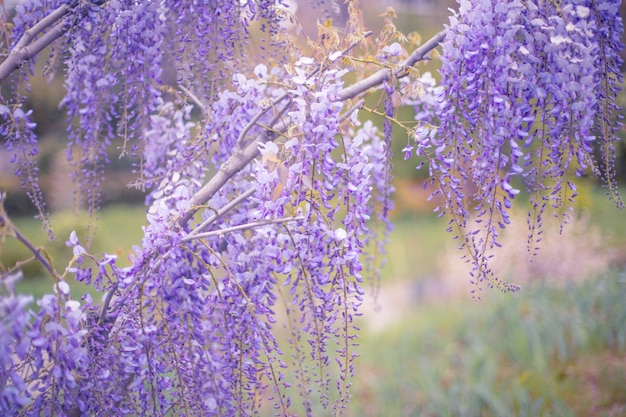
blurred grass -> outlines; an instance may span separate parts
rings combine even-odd
[[[626,416],[626,303],[626,273],[621,272],[558,289],[545,286],[538,286],[521,294],[495,294],[486,301],[477,303],[464,299],[434,303],[407,312],[405,319],[382,332],[364,334],[361,340],[361,358],[357,360],[359,372],[353,390],[351,416],[382,415],[401,416]]]
[[[355,360],[356,376],[353,381],[347,416],[501,417],[518,416],[565,417],[572,416],[603,417],[626,416],[626,325],[626,271],[611,273],[579,283],[556,288],[545,284],[536,285],[519,294],[494,293],[481,302],[474,302],[467,297],[445,298],[417,303],[403,313],[403,317],[383,329],[368,330],[368,315],[363,317],[359,326],[363,329],[357,350],[360,356]],[[318,401],[312,401],[314,416],[333,416],[333,410],[323,410]],[[296,397],[290,411],[298,415],[304,415],[301,405]],[[330,403],[337,399],[337,391],[331,386]],[[275,415],[269,409],[260,415]],[[295,395],[295,388],[291,388],[287,394]],[[285,361],[291,361],[287,349]],[[314,369],[314,364],[303,364]],[[316,396],[315,386],[311,395]]]

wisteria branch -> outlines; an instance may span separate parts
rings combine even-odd
[[[261,117],[264,115],[272,108],[290,95],[286,93],[279,97],[278,99],[274,100],[271,106],[268,106],[261,110],[258,114],[254,116],[241,132],[236,142],[237,148],[241,148],[244,144],[246,136],[252,127],[257,124]]]
[[[194,235],[199,233],[237,205],[248,198],[256,192],[256,188],[251,188],[236,198],[220,209],[216,211],[213,216],[206,220],[188,234],[190,235]]]
[[[272,130],[267,129],[261,134],[251,143],[242,150],[236,150],[220,167],[216,173],[191,199],[192,208],[187,213],[181,220],[181,224],[185,224],[195,213],[201,205],[207,201],[233,176],[259,155],[259,144],[266,143],[272,141],[286,130],[286,126],[282,125]],[[291,103],[290,100],[283,108],[270,124],[270,126],[276,126]]]
[[[53,42],[64,34],[66,30],[66,23],[63,18],[71,9],[67,4],[63,4],[31,28],[26,31],[9,54],[5,61],[0,64],[0,84],[14,71],[22,66],[24,62],[32,58]],[[52,28],[39,38],[33,41],[40,33],[52,26]]]
[[[372,75],[341,90],[337,96],[336,101],[345,101],[355,97],[363,93],[369,89],[389,79],[391,72],[387,69],[381,69]],[[445,31],[441,31],[411,53],[407,59],[399,65],[401,67],[393,74],[397,78],[401,78],[405,75],[405,70],[420,61],[445,38]]]
[[[208,112],[206,107],[199,99],[196,95],[184,86],[179,84],[178,88],[199,107],[202,112],[203,115],[206,115]]]
[[[220,209],[215,211],[215,214],[203,222],[188,234],[188,236],[195,236],[205,229],[241,202],[246,200],[256,192],[257,189],[251,188],[236,198]],[[361,99],[343,114],[340,118],[340,122],[346,120],[356,110],[362,107],[366,100]]]
[[[218,230],[186,236],[181,239],[181,244],[191,240],[221,235],[237,231],[255,228],[273,224],[284,223],[288,222],[305,220],[307,218],[303,216],[298,216],[294,217],[285,217],[273,219],[262,220],[243,224]]]
[[[365,99],[361,99],[358,101],[340,116],[339,121],[340,123],[348,119],[355,110],[360,109],[362,108],[365,103]]]
[[[181,224],[185,223],[191,218],[201,205],[207,201],[233,176],[260,154],[258,144],[274,140],[277,136],[276,131],[281,129],[273,130],[267,130],[259,136],[243,150],[238,150],[228,158],[213,177],[191,199],[192,207],[181,220]],[[336,97],[335,102],[345,101],[360,95],[372,87],[386,81],[390,76],[389,70],[384,69],[340,91]],[[441,31],[418,48],[404,61],[400,65],[400,69],[394,74],[398,79],[407,75],[406,69],[421,60],[445,38],[445,32]],[[351,46],[348,51],[354,47]],[[273,122],[270,127],[274,126]]]
[[[5,228],[32,253],[35,258],[52,276],[53,278],[57,278],[58,276],[51,264],[41,253],[38,249],[33,246],[30,242],[11,222],[3,207],[3,203],[5,194],[0,191],[0,228]]]

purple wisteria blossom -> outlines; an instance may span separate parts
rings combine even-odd
[[[90,384],[85,382],[89,380],[89,362],[88,352],[84,342],[88,331],[85,326],[86,311],[89,307],[89,303],[81,303],[70,298],[70,286],[63,280],[59,280],[54,286],[54,294],[49,294],[37,301],[39,312],[35,314],[29,308],[33,300],[31,296],[15,295],[11,284],[12,276],[2,276],[2,294],[0,305],[0,329],[2,335],[0,339],[0,377],[4,383],[0,396],[0,411],[5,415],[40,415],[43,410],[49,415],[68,415],[87,411]]]
[[[0,393],[0,410],[4,414],[12,414],[17,413],[19,409],[30,402],[23,376],[16,372],[16,363],[26,357],[26,352],[31,341],[25,334],[29,326],[30,314],[27,308],[33,300],[33,296],[16,295],[13,288],[15,281],[21,278],[21,272],[1,276],[0,301],[0,377],[6,386]]]
[[[20,106],[5,106],[0,100],[0,135],[6,138],[5,146],[8,151],[12,153],[11,162],[16,165],[14,173],[21,181],[21,185],[35,205],[38,211],[38,215],[50,237],[54,238],[50,225],[45,203],[39,182],[38,175],[39,168],[36,160],[39,150],[36,136],[34,132],[36,125],[31,119],[32,111],[25,112]]]
[[[418,138],[418,153],[428,159],[437,194],[442,194],[447,204],[439,210],[451,216],[451,229],[458,233],[475,268],[474,279],[477,285],[482,281],[505,289],[510,288],[491,275],[488,260],[494,247],[499,246],[498,238],[500,231],[509,221],[509,211],[520,187],[525,187],[531,195],[532,208],[529,220],[531,230],[530,245],[537,244],[543,212],[549,203],[567,220],[567,210],[577,193],[573,178],[580,175],[589,167],[606,172],[605,179],[616,198],[612,166],[599,168],[594,156],[594,145],[600,137],[602,153],[610,160],[613,153],[614,127],[607,114],[615,110],[614,99],[618,89],[621,44],[617,37],[622,31],[621,20],[617,15],[618,1],[535,2],[482,0],[474,2],[461,1],[459,12],[451,17],[443,47],[441,88],[445,91],[438,117],[440,124],[437,135],[422,134]]]

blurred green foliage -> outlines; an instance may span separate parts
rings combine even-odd
[[[626,325],[626,272],[609,274],[580,284],[559,288],[539,286],[519,294],[497,294],[480,303],[463,300],[432,302],[417,307],[405,319],[382,333],[366,335],[361,340],[363,358],[357,363],[361,371],[353,390],[353,415],[434,416],[573,416],[608,415],[612,409],[624,416],[626,412]],[[604,368],[612,369],[610,376],[601,375],[594,381],[591,377]],[[595,398],[592,391],[594,382],[603,395]],[[596,358],[595,367],[589,368],[590,358]]]
[[[128,265],[128,258],[133,246],[139,244],[143,235],[142,227],[145,223],[145,208],[141,206],[117,205],[104,208],[97,219],[95,233],[88,251],[96,256],[104,252],[118,255],[118,265],[124,266]],[[34,219],[21,217],[12,220],[17,229],[38,249],[45,250],[54,263],[55,269],[62,275],[72,257],[72,250],[65,243],[72,231],[76,231],[81,243],[86,245],[88,232],[87,228],[90,222],[88,213],[57,212],[51,215],[51,221],[56,237],[55,241],[49,241],[47,233],[43,230],[40,222]],[[46,293],[51,292],[53,279],[38,262],[30,261],[23,264],[24,279],[17,283],[17,292],[32,293],[37,298]],[[0,264],[4,269],[13,267],[16,263],[31,259],[32,255],[27,248],[14,238],[7,236],[3,245],[0,245]],[[80,296],[88,289],[94,294],[96,292],[88,286],[76,285],[70,273],[67,278],[75,296]]]
[[[442,298],[418,301],[410,311],[405,311],[404,317],[385,329],[368,332],[367,315],[359,323],[363,329],[357,350],[360,355],[356,362],[356,375],[351,390],[351,405],[347,416],[497,417],[524,416],[532,417],[626,416],[626,302],[626,272],[614,272],[576,284],[559,287],[540,285],[528,289],[520,294],[490,294],[486,300],[477,303],[465,298]],[[313,416],[328,416],[333,414],[313,402]],[[292,410],[299,415],[304,414],[299,404],[293,404]],[[289,361],[291,352],[285,352],[285,360]],[[271,409],[261,415],[273,415]]]

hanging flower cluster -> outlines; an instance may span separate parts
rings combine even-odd
[[[109,295],[100,310],[94,310],[91,300],[80,303],[70,300],[67,292],[44,300],[57,310],[43,309],[40,314],[64,329],[69,319],[59,313],[63,302],[71,304],[71,317],[79,320],[69,341],[82,359],[62,374],[41,388],[41,402],[59,395],[58,409],[93,414],[165,415],[172,412],[189,415],[245,415],[260,407],[259,398],[270,397],[281,414],[291,413],[293,395],[300,396],[307,414],[312,414],[315,402],[330,408],[331,390],[336,390],[334,406],[338,412],[346,407],[357,333],[352,324],[363,296],[361,255],[370,232],[368,222],[376,210],[370,197],[375,187],[386,189],[387,146],[371,123],[342,132],[341,123],[359,126],[355,114],[342,115],[343,104],[334,100],[343,86],[344,70],[328,69],[322,73],[311,58],[303,58],[292,68],[291,76],[259,65],[252,79],[236,73],[231,89],[223,91],[211,106],[203,127],[194,138],[189,107],[163,102],[150,118],[144,149],[144,183],[152,188],[144,238],[129,268],[117,268],[113,255],[98,259],[87,254],[73,234],[68,243],[73,247],[77,265],[68,271]],[[250,145],[259,147],[259,158],[243,168],[207,202],[208,208],[196,222],[183,222],[193,195],[202,185],[207,160],[219,166]],[[273,331],[279,315],[291,330],[292,356],[285,355]],[[37,372],[66,358],[59,355],[28,363]],[[19,406],[36,412],[40,406],[28,389]],[[336,387],[330,387],[331,374],[340,374]],[[278,77],[283,81],[278,87],[272,81]],[[294,378],[298,381],[293,389],[289,382]],[[80,380],[78,388],[69,382]]]
[[[615,98],[621,78],[619,74],[622,26],[618,14],[619,0],[543,2],[481,0],[476,2],[460,1],[460,11],[451,18],[443,48],[441,86],[445,92],[438,115],[440,126],[436,135],[424,134],[418,138],[418,153],[427,157],[438,194],[445,196],[446,206],[439,209],[450,215],[475,268],[475,283],[488,279],[488,284],[511,289],[491,276],[488,263],[491,249],[497,246],[500,231],[509,221],[509,210],[523,183],[531,195],[531,245],[537,243],[543,212],[549,202],[556,209],[566,209],[577,194],[573,179],[589,167],[604,177],[612,194],[617,198],[612,167],[596,161],[593,147],[599,142],[603,161],[612,159],[615,126],[608,117],[615,109]]]
[[[2,276],[0,293],[0,377],[6,386],[0,393],[0,410],[6,413],[15,413],[30,401],[27,395],[26,385],[23,379],[16,370],[16,361],[24,359],[31,339],[24,337],[30,318],[27,307],[33,300],[33,296],[16,295],[13,286],[15,281],[21,277],[19,272]]]
[[[37,138],[35,132],[36,125],[31,119],[32,111],[25,112],[21,107],[13,106],[13,110],[0,102],[0,133],[6,140],[5,145],[8,151],[12,152],[11,162],[17,165],[13,173],[21,180],[21,186],[27,193],[32,202],[36,202],[36,206],[38,210],[38,217],[42,222],[50,237],[53,237],[50,227],[42,192],[39,184],[38,177],[39,167],[35,160],[38,153]]]
[[[63,63],[67,93],[62,103],[68,115],[68,144],[67,157],[74,165],[74,178],[77,184],[77,199],[93,213],[99,207],[101,186],[108,157],[107,151],[116,136],[123,140],[122,153],[141,157],[146,140],[143,135],[150,126],[150,119],[161,102],[164,91],[184,97],[209,101],[236,65],[246,70],[245,62],[241,59],[248,36],[248,26],[256,19],[263,19],[263,28],[274,34],[281,23],[274,2],[233,2],[229,0],[208,3],[198,0],[154,2],[118,0],[108,2],[96,1],[29,0],[18,4],[11,37],[18,54],[28,53],[29,30],[44,37],[57,33],[65,34],[53,44],[51,56],[45,71],[50,79]],[[18,123],[12,118],[3,117],[2,131],[15,143],[13,160],[31,198],[44,218],[45,206],[36,179],[35,165],[38,144],[28,124]],[[13,102],[3,103],[10,109],[21,107],[30,88],[29,77],[34,71],[35,55],[24,64],[15,63],[21,70],[14,78]],[[165,81],[163,70],[170,71]]]
[[[89,400],[91,385],[86,378],[90,378],[88,350],[84,340],[88,332],[86,328],[86,311],[93,307],[92,301],[88,295],[84,305],[69,296],[70,286],[61,279],[54,285],[54,294],[44,295],[37,303],[40,309],[36,314],[26,307],[34,300],[32,296],[15,295],[13,287],[16,274],[2,276],[0,282],[2,286],[0,301],[0,329],[2,333],[0,341],[0,377],[3,382],[3,388],[0,392],[0,411],[5,415],[39,414],[44,410],[49,414],[69,415],[75,410],[85,411]]]

